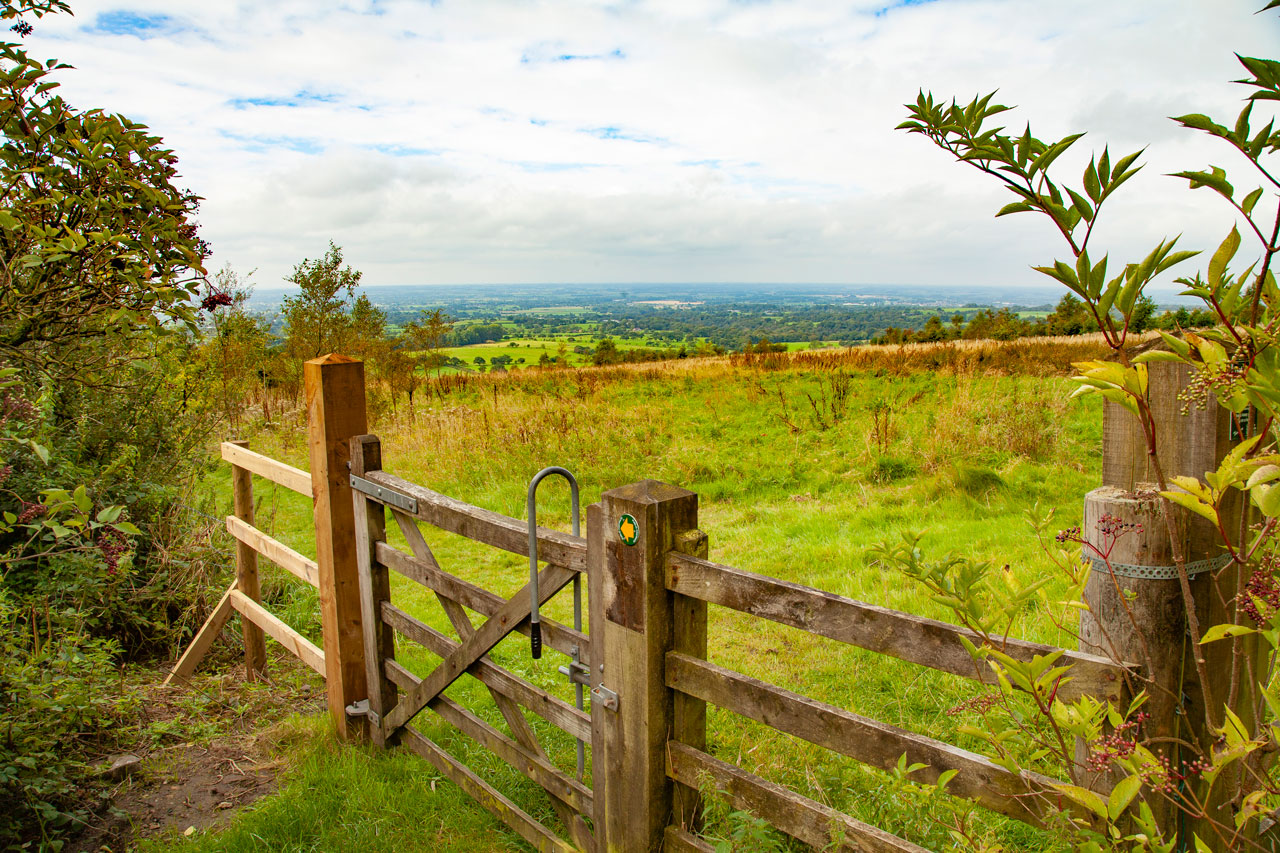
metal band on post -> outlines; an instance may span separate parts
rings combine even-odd
[[[1179,577],[1177,565],[1141,565],[1118,563],[1109,563],[1097,557],[1088,557],[1084,560],[1090,563],[1093,571],[1123,577],[1156,580],[1173,580]],[[1188,577],[1209,571],[1216,571],[1228,565],[1232,558],[1228,553],[1218,557],[1185,563],[1185,570]]]

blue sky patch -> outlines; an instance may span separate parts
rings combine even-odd
[[[224,130],[218,130],[219,135],[238,143],[242,149],[257,153],[264,153],[275,150],[284,149],[306,154],[318,154],[324,150],[324,146],[319,142],[310,138],[286,136],[256,136],[236,133]]]
[[[669,140],[657,137],[630,132],[615,126],[603,126],[605,127],[586,128],[581,131],[601,139],[627,141],[657,145],[670,145]]]
[[[165,33],[171,33],[179,29],[173,18],[163,14],[152,14],[135,12],[127,10],[112,10],[98,14],[92,25],[86,28],[90,32],[114,35],[132,35],[146,39]]]
[[[895,1],[883,7],[875,12],[875,17],[882,17],[894,10],[907,7],[927,5],[931,3],[938,2],[938,0],[895,0]]]
[[[621,60],[627,57],[626,53],[620,48],[601,53],[582,53],[558,52],[550,45],[539,45],[524,52],[519,60],[523,64],[550,63],[561,63],[585,61],[600,61]]]
[[[328,104],[338,102],[338,95],[329,93],[315,93],[304,90],[287,96],[266,96],[239,98],[231,99],[228,104],[237,109],[244,109],[253,106],[271,106],[298,107],[310,104],[323,103]]]

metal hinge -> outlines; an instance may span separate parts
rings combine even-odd
[[[418,508],[416,499],[377,484],[357,475],[351,474],[349,479],[351,488],[362,493],[373,497],[388,505],[401,509],[409,513],[416,513]]]
[[[599,703],[602,707],[616,712],[618,710],[619,698],[617,693],[600,683],[590,691],[593,703]]]
[[[366,717],[375,728],[381,728],[380,716],[375,712],[369,708],[368,700],[360,700],[345,707],[346,714],[351,717]]]

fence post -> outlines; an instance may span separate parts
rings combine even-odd
[[[266,656],[263,630],[243,615],[240,620],[245,651],[246,679],[254,682],[266,670]],[[261,597],[257,558],[257,552],[249,545],[236,539],[236,587],[245,595],[258,603]],[[248,469],[232,465],[233,512],[236,517],[250,525],[254,525],[254,507],[252,474]],[[249,443],[243,440],[229,442],[238,446],[247,448]]]
[[[383,661],[394,658],[394,633],[381,617],[381,603],[390,600],[389,570],[377,561],[375,551],[378,542],[385,541],[385,510],[383,505],[353,490],[355,532],[360,586],[364,646],[369,709],[380,720],[397,702],[397,686],[387,678]],[[351,439],[351,473],[363,477],[367,472],[381,470],[380,442],[375,435],[362,435]],[[370,739],[378,746],[387,746],[387,741],[379,724],[370,727]]]
[[[330,354],[304,363],[304,379],[308,410],[310,467],[314,494],[314,515],[328,706],[339,737],[356,740],[366,734],[363,718],[347,718],[346,705],[368,698],[365,665],[353,504],[349,482],[350,438],[367,433],[363,363],[337,354]]]
[[[666,744],[670,737],[698,745],[703,744],[705,712],[684,701],[677,706],[674,693],[665,684],[665,657],[680,641],[691,654],[705,654],[705,607],[677,606],[666,584],[666,554],[680,546],[697,549],[704,540],[697,532],[697,494],[650,479],[604,492],[601,503],[588,509],[589,580],[594,654],[598,662],[593,681],[618,695],[614,709],[598,710],[594,706],[605,699],[598,688],[593,691],[593,759],[597,850],[624,853],[659,849],[676,805],[675,789],[666,772]],[[680,796],[684,810],[696,809],[696,796]],[[693,823],[692,813],[682,818]]]

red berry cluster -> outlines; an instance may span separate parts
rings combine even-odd
[[[212,313],[216,308],[231,305],[233,300],[229,294],[221,292],[212,292],[201,301],[201,308]]]
[[[974,696],[956,705],[945,712],[948,716],[957,716],[966,712],[971,711],[981,714],[985,713],[998,702],[998,697],[990,692]]]
[[[1078,543],[1082,543],[1081,530],[1079,526],[1072,526],[1061,531],[1055,537],[1056,541],[1064,544],[1068,542]]]
[[[22,503],[23,510],[19,515],[16,523],[23,524],[27,523],[36,518],[44,516],[47,511],[47,507],[37,502],[28,502],[24,500]]]
[[[0,484],[3,484],[8,478],[12,472],[12,465],[5,465],[0,468]]]
[[[29,35],[33,32],[33,28],[31,24],[25,21],[20,21],[9,28],[11,31],[17,33],[19,36],[24,37]]]
[[[1277,585],[1274,573],[1276,559],[1268,556],[1262,563],[1262,567],[1253,573],[1246,585],[1244,599],[1241,603],[1242,610],[1259,626],[1266,624],[1280,607],[1280,589]]]
[[[1178,395],[1178,399],[1183,403],[1182,412],[1185,416],[1193,405],[1202,410],[1206,407],[1210,393],[1222,391],[1221,397],[1230,396],[1235,390],[1237,385],[1244,381],[1253,362],[1254,354],[1252,344],[1248,344],[1237,348],[1231,355],[1226,365],[1221,367],[1212,367],[1203,364],[1192,376],[1186,387]]]
[[[128,550],[125,538],[119,531],[107,527],[98,537],[95,543],[107,565],[107,574],[114,575],[117,571],[120,557]]]
[[[1141,523],[1123,521],[1117,517],[1109,514],[1105,514],[1098,519],[1096,526],[1099,533],[1106,538],[1116,539],[1131,532],[1140,534],[1144,531]]]

